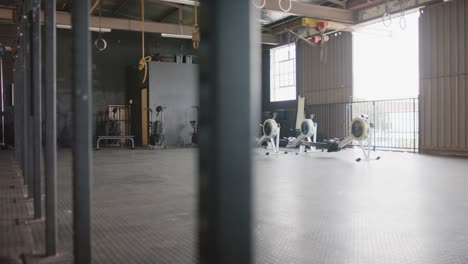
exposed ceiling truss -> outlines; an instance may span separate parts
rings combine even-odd
[[[347,25],[354,25],[377,19],[385,13],[385,0],[265,0],[265,4],[261,11],[261,17],[260,22],[263,27],[263,43],[278,43],[279,36],[271,35],[284,33],[288,24],[292,21],[304,18],[312,18]],[[193,5],[180,4],[188,1],[160,0],[145,0],[146,14],[145,20],[148,25],[147,30],[154,33],[180,34],[182,29],[185,34],[190,34],[193,21]],[[91,15],[97,14],[96,10],[102,7],[102,27],[113,29],[139,31],[140,1],[130,0],[93,0]],[[0,1],[0,24],[14,24],[16,1]],[[400,9],[400,1],[407,1],[407,10],[434,3],[442,2],[444,0],[390,0],[390,13],[398,13]],[[79,0],[57,0],[57,8],[61,17],[70,17],[71,2]],[[0,33],[0,44],[12,44],[10,39],[17,36],[4,37],[9,34]],[[250,0],[260,4],[264,0]],[[289,7],[290,3],[290,8],[285,13],[284,6]],[[97,17],[92,17],[92,21],[97,21]]]

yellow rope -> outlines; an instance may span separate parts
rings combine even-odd
[[[148,64],[151,60],[151,59],[150,55],[145,57],[145,4],[144,0],[141,0],[141,21],[142,41],[142,56],[140,60],[139,61],[139,70],[142,71],[144,70],[144,75],[141,83],[145,83],[147,78],[148,70]]]
[[[200,38],[200,34],[198,20],[198,9],[199,1],[197,0],[195,0],[194,11],[194,20],[193,31],[192,35],[193,47],[194,49],[198,49],[199,48]]]

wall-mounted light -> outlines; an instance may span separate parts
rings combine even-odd
[[[170,38],[187,39],[192,39],[192,36],[190,35],[184,35],[174,34],[170,34],[162,33],[161,36],[166,38]]]
[[[195,4],[195,2],[190,0],[163,0],[161,1],[174,3],[178,4],[189,5],[194,6]]]
[[[91,27],[89,27],[89,30],[94,32],[98,32],[107,33],[111,32],[112,30],[108,28]],[[57,24],[57,26],[56,27],[60,29],[72,29],[72,26],[70,25]]]

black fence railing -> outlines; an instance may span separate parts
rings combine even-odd
[[[349,128],[351,120],[361,114],[367,114],[375,127],[372,131],[372,146],[379,149],[398,149],[411,150],[415,152],[419,151],[419,102],[417,98],[411,98],[407,99],[381,100],[344,103],[337,103],[317,105],[308,105],[306,108],[307,114],[315,114],[315,119],[318,124],[318,139],[342,138],[348,135]]]

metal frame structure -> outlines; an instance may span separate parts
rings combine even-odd
[[[33,200],[34,221],[26,221],[25,224],[43,220],[42,203],[42,171],[43,166],[42,155],[43,151],[42,146],[42,94],[45,94],[45,139],[46,143],[44,160],[45,164],[45,189],[46,199],[45,203],[46,245],[46,257],[55,256],[57,252],[56,183],[56,94],[56,37],[55,8],[56,0],[46,1],[45,10],[45,58],[44,87],[42,87],[42,74],[41,70],[43,67],[41,41],[41,0],[26,0],[18,3],[18,30],[14,69],[14,99],[13,103],[15,111],[15,151],[24,179],[24,183],[28,188],[28,198]]]
[[[200,142],[199,171],[198,238],[198,262],[205,264],[246,264],[253,263],[252,204],[252,160],[253,134],[257,121],[252,118],[256,116],[255,106],[260,102],[259,93],[254,87],[260,87],[260,58],[259,45],[261,36],[257,19],[259,10],[254,7],[251,0],[205,0],[203,5],[200,28],[203,37],[200,49],[200,73],[199,77],[200,113],[199,138]],[[96,22],[89,15],[90,0],[72,1],[73,81],[73,212],[74,234],[74,263],[92,263],[91,244],[92,117],[91,54],[89,26]],[[41,79],[41,64],[40,0],[27,0],[22,7],[21,27],[22,35],[19,39],[18,57],[15,67],[15,78],[19,97],[15,95],[15,105],[19,111],[16,115],[16,128],[25,141],[18,144],[17,155],[20,159],[29,189],[29,193],[34,199],[35,218],[41,218],[41,182],[42,160]],[[45,59],[46,119],[46,193],[47,255],[57,254],[56,209],[56,125],[55,106],[56,102],[55,57],[56,36],[54,23],[60,19],[70,19],[70,14],[55,14],[53,1],[47,1],[45,14],[46,54]],[[321,10],[330,11],[325,7],[321,7],[312,12],[306,4],[294,2],[292,11],[312,16]],[[125,19],[109,19],[107,23],[116,22],[115,27],[125,27],[129,30],[137,30],[134,24]],[[153,24],[153,31],[170,29],[179,32],[178,25]],[[338,16],[349,17],[350,11],[333,11]],[[235,141],[225,139],[236,137]],[[266,7],[275,10],[273,6]]]

